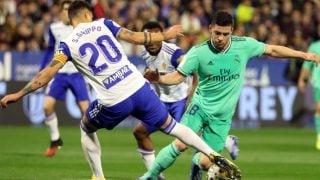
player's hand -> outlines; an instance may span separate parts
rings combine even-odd
[[[146,68],[144,72],[144,78],[145,78],[151,82],[152,83],[158,83],[160,78],[160,75],[157,68],[155,71],[148,68]]]
[[[318,66],[320,63],[320,58],[317,54],[313,53],[305,53],[305,57],[304,55],[305,60],[314,61]]]
[[[170,27],[165,33],[165,38],[166,40],[173,39],[175,38],[184,36],[182,26],[180,25],[174,25]]]
[[[14,103],[18,101],[21,97],[18,93],[13,93],[15,94],[10,94],[3,97],[0,101],[0,108],[2,108],[3,109],[8,107],[8,104]]]

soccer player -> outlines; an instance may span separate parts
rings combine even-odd
[[[213,150],[195,133],[189,128],[176,122],[170,115],[150,86],[133,64],[131,64],[124,52],[117,38],[131,43],[142,44],[147,44],[172,39],[183,35],[182,27],[179,25],[172,26],[168,31],[162,33],[134,32],[120,26],[111,20],[103,18],[93,22],[93,14],[91,10],[91,6],[85,1],[73,1],[68,10],[68,14],[71,24],[74,28],[73,32],[65,39],[61,41],[58,49],[55,54],[51,63],[34,77],[24,88],[15,93],[7,95],[0,100],[0,107],[5,108],[11,103],[16,102],[24,96],[42,87],[50,81],[59,70],[68,61],[72,61],[82,74],[88,77],[88,81],[95,90],[97,94],[97,99],[91,102],[80,124],[81,138],[81,142],[83,149],[93,173],[92,179],[104,179],[101,162],[101,150],[96,131],[103,128],[110,130],[120,123],[122,120],[131,115],[149,125],[158,127],[163,132],[181,139],[185,143],[195,148],[209,157],[214,162],[222,168],[229,172],[230,177],[240,176],[240,171],[236,165],[224,158]]]
[[[77,102],[79,108],[83,116],[85,112],[89,105],[89,98],[88,93],[86,89],[86,83],[82,75],[78,71],[74,65],[70,60],[64,67],[60,69],[53,79],[46,88],[44,101],[45,123],[49,130],[51,142],[49,148],[46,150],[44,155],[48,157],[55,155],[56,151],[64,144],[60,136],[58,125],[58,120],[54,108],[57,100],[64,100],[68,89],[73,93]],[[62,1],[60,7],[60,21],[55,22],[50,25],[49,30],[49,38],[48,47],[46,51],[41,65],[40,70],[44,69],[50,62],[53,56],[54,52],[58,47],[61,40],[67,37],[72,32],[73,28],[69,23],[68,12],[68,8],[72,1]]]
[[[303,66],[301,70],[298,82],[298,86],[301,92],[305,92],[305,87],[308,80],[309,79],[311,79],[311,83],[313,87],[314,98],[316,103],[315,106],[315,111],[314,115],[316,134],[317,132],[316,145],[316,149],[320,151],[320,67],[311,62],[304,62]],[[314,53],[320,55],[320,41],[316,41],[311,44],[309,48],[309,52]]]
[[[147,68],[154,69],[158,69],[161,74],[166,74],[175,71],[181,61],[184,54],[183,50],[174,44],[163,41],[163,42],[150,43],[150,44],[144,46],[145,48],[142,52],[142,57],[146,62]],[[176,85],[169,86],[160,84],[154,84],[158,90],[160,99],[166,107],[171,115],[175,120],[179,122],[185,110],[186,105],[187,101],[192,95],[194,91],[197,81],[196,76],[194,76],[192,85],[191,89],[188,82],[184,81]],[[143,162],[148,170],[155,158],[155,153],[152,141],[149,135],[159,129],[156,127],[149,126],[145,123],[139,122],[134,129],[134,135],[137,141],[138,147],[138,151],[141,155]],[[162,26],[158,22],[154,22],[150,21],[143,25],[142,30],[148,32],[152,33],[163,32]],[[238,154],[237,138],[231,135],[227,140],[229,145],[227,149],[229,152],[234,160]],[[164,179],[162,174],[158,177]],[[189,88],[192,90],[190,92]]]
[[[234,23],[232,15],[227,12],[222,11],[218,11],[213,18],[209,26],[210,32],[210,36],[209,40],[193,47],[186,55],[184,59],[176,71],[160,76],[158,72],[149,70],[145,71],[145,77],[152,82],[168,85],[178,84],[184,80],[190,75],[197,71],[199,83],[185,114],[182,118],[181,123],[190,127],[193,131],[197,133],[202,130],[202,138],[207,144],[217,152],[221,152],[224,146],[226,138],[230,129],[232,119],[244,79],[244,75],[247,62],[250,58],[260,56],[264,54],[276,57],[291,57],[304,59],[319,63],[320,59],[316,54],[298,51],[281,46],[265,44],[249,37],[242,37],[232,36],[233,27]],[[176,139],[171,143],[160,151],[150,169],[141,179],[155,179],[159,173],[168,168],[175,160],[188,146],[178,139]],[[193,162],[198,165],[200,169],[207,170],[212,164],[210,160],[201,153],[196,153],[193,157]]]

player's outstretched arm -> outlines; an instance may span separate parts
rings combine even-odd
[[[178,71],[176,71],[169,73],[165,75],[160,76],[158,71],[157,69],[155,70],[146,69],[144,73],[144,77],[149,80],[149,81],[153,83],[157,83],[167,85],[173,85],[178,84],[185,80],[186,78],[186,76],[185,76]]]
[[[42,87],[48,83],[63,65],[60,61],[53,60],[49,66],[48,66],[37,74],[24,88],[17,92],[12,94],[7,95],[0,100],[0,106],[1,108],[5,108],[9,105],[8,104],[16,102],[24,96]]]
[[[264,54],[274,57],[285,58],[298,58],[309,61],[313,61],[318,64],[320,63],[320,57],[317,55],[313,53],[308,53],[291,49],[283,46],[275,45],[266,45],[265,51]]]
[[[183,30],[181,25],[175,25],[171,27],[167,30],[168,31],[155,33],[145,32],[134,32],[129,30],[125,28],[122,28],[119,33],[118,38],[125,41],[135,44],[147,45],[148,44],[156,42],[160,42],[164,40],[168,40],[183,36]]]

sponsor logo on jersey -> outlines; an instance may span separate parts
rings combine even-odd
[[[132,73],[132,72],[131,68],[130,70],[127,64],[126,66],[125,66],[121,68],[113,74],[107,77],[103,82],[106,88],[109,89],[113,86],[115,85]]]

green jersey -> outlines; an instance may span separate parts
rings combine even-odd
[[[305,61],[303,65],[303,68],[305,68],[312,72],[311,77],[311,82],[315,88],[320,88],[320,67],[316,65],[313,61]],[[320,55],[320,41],[318,41],[311,44],[308,51],[312,53],[316,53],[316,54]]]
[[[206,112],[208,117],[223,119],[231,119],[234,113],[244,79],[246,64],[250,58],[262,55],[265,49],[265,44],[258,41],[252,38],[232,36],[230,45],[223,53],[214,48],[210,40],[207,41],[190,49],[185,58],[187,58],[178,66],[178,71],[187,76],[192,74],[194,72],[198,72],[198,85],[192,100],[197,101],[201,106],[201,108]]]

